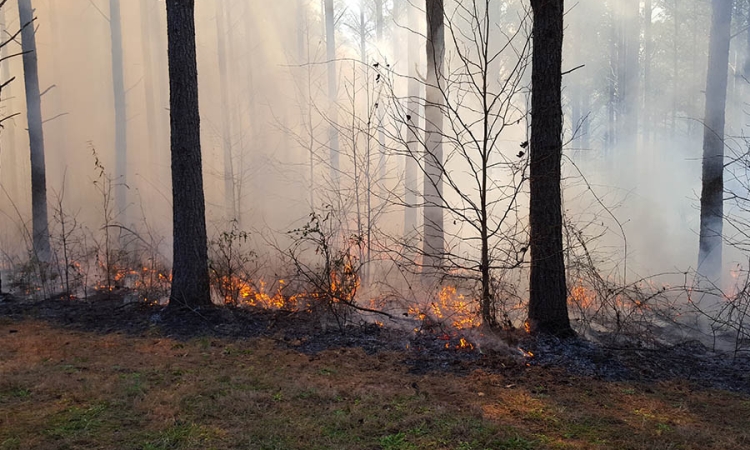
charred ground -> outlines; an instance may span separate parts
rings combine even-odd
[[[132,336],[161,336],[183,341],[203,337],[236,340],[268,337],[280,348],[294,350],[314,358],[322,351],[357,347],[370,355],[382,352],[395,352],[411,374],[448,373],[466,375],[478,370],[522,378],[527,371],[542,367],[562,376],[584,377],[605,381],[625,381],[649,384],[665,381],[685,381],[694,389],[717,389],[750,394],[750,356],[732,356],[712,351],[699,342],[692,340],[669,346],[611,346],[579,338],[562,340],[550,337],[533,338],[519,332],[496,335],[475,330],[457,330],[432,322],[423,322],[407,318],[379,323],[362,320],[341,328],[323,322],[309,313],[246,307],[214,307],[197,310],[173,310],[162,306],[139,302],[123,303],[124,293],[99,295],[88,300],[57,298],[35,301],[5,296],[0,303],[0,318],[7,322],[42,321],[65,329],[102,334],[116,333]]]

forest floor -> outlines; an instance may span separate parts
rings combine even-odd
[[[303,314],[223,308],[171,314],[158,307],[103,298],[88,302],[56,299],[39,302],[0,300],[0,449],[509,449],[563,448],[580,449],[750,449],[750,390],[746,361],[720,358],[693,344],[660,350],[605,349],[586,342],[524,341],[516,344],[534,352],[525,356],[515,348],[459,349],[458,337],[367,324],[325,331]]]

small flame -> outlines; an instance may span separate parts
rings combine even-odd
[[[474,345],[469,342],[464,338],[460,338],[458,349],[474,349]]]
[[[481,325],[481,321],[478,309],[478,303],[462,294],[458,294],[456,286],[443,286],[438,294],[437,300],[431,303],[427,308],[423,309],[418,306],[412,306],[408,308],[408,315],[423,321],[428,317],[432,317],[439,321],[450,321],[451,326],[457,330],[462,330],[476,328]]]

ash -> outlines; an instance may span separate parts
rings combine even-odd
[[[689,340],[673,345],[659,345],[647,348],[636,346],[616,346],[593,342],[579,338],[562,340],[552,337],[541,337],[533,339],[529,338],[521,342],[521,348],[534,355],[525,357],[530,366],[563,368],[571,374],[611,381],[631,381],[648,382],[684,380],[700,388],[708,388],[750,393],[750,357],[743,355],[734,356],[710,350],[698,340]]]
[[[361,321],[341,327],[326,324],[303,312],[275,311],[251,308],[215,307],[191,311],[171,311],[162,306],[140,303],[123,303],[122,298],[111,295],[85,301],[57,298],[40,301],[29,301],[5,296],[0,303],[0,323],[27,320],[40,320],[67,328],[100,334],[117,333],[139,336],[162,336],[180,340],[206,336],[221,339],[265,338],[274,340],[278,345],[315,357],[319,352],[344,348],[361,348],[366,353],[393,352],[401,356],[402,363],[414,374],[439,373],[469,374],[477,370],[520,378],[529,370],[547,369],[555,373],[565,372],[573,377],[589,377],[609,381],[632,381],[648,383],[672,380],[684,380],[696,388],[707,388],[750,393],[750,359],[747,355],[733,356],[710,350],[698,341],[691,340],[675,345],[654,345],[647,347],[634,344],[608,344],[606,339],[596,342],[580,338],[562,340],[552,337],[508,336],[481,329],[457,330],[416,322],[383,324]]]

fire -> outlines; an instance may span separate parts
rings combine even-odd
[[[242,305],[274,310],[303,311],[311,311],[314,304],[322,302],[330,304],[353,304],[361,282],[359,277],[350,260],[342,266],[332,270],[317,289],[306,292],[299,292],[289,295],[285,293],[288,282],[282,278],[270,285],[262,278],[256,281],[245,280],[235,276],[219,278],[215,283],[226,304],[236,303]]]
[[[570,290],[570,294],[567,303],[576,305],[579,309],[587,309],[596,304],[596,292],[584,286],[579,279],[579,283]]]
[[[344,302],[353,303],[356,295],[361,285],[361,280],[352,262],[351,258],[347,258],[345,263],[340,270],[332,269],[330,275],[330,293],[329,291],[330,300],[334,302]]]
[[[457,350],[472,350],[475,348],[473,344],[464,338],[462,336],[459,340],[458,345],[457,343],[454,347],[450,342],[446,342],[444,346],[445,349],[449,349],[454,348]]]
[[[408,315],[415,316],[421,320],[431,317],[439,321],[450,321],[452,327],[458,330],[476,328],[480,326],[481,322],[478,312],[478,302],[468,298],[462,294],[458,294],[456,286],[443,286],[438,294],[437,301],[433,302],[424,310],[417,306],[411,306],[408,310]]]
[[[470,349],[470,350],[474,348],[474,345],[469,342],[464,338],[460,338],[458,348],[463,349]]]
[[[112,264],[109,269],[110,274],[108,280],[106,274],[106,265],[100,261],[99,264],[99,269],[105,272],[94,286],[95,291],[113,292],[118,289],[126,289],[134,291],[140,294],[142,300],[148,302],[158,302],[161,297],[167,296],[172,280],[172,276],[168,269],[158,264],[152,264],[151,266],[143,265],[136,267],[127,267],[116,264]],[[76,262],[72,266],[76,268],[82,267],[81,264]]]
[[[227,304],[235,303],[242,305],[277,310],[296,310],[300,309],[299,300],[304,296],[299,294],[288,296],[282,292],[286,286],[286,282],[283,278],[274,283],[275,289],[269,289],[268,283],[264,279],[260,279],[257,283],[242,280],[238,277],[223,277],[218,281],[220,284],[219,291],[223,293],[223,301]]]

